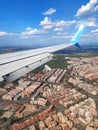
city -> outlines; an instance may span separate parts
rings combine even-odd
[[[89,57],[78,57],[80,58],[72,57],[65,57],[63,54],[64,61],[66,65],[67,62],[67,66],[66,69],[56,68],[51,69],[49,66],[47,67],[42,68],[40,71],[32,72],[21,78],[15,82],[4,85],[4,87],[0,89],[0,98],[1,102],[0,107],[0,114],[1,112],[0,119],[0,129],[3,130],[7,129],[16,130],[22,130],[20,129],[27,130],[38,130],[36,129],[43,130],[84,130],[82,129],[89,130],[97,130],[98,128],[98,72],[98,58],[97,56]],[[57,54],[56,59],[58,56]],[[62,55],[59,56],[62,57]]]

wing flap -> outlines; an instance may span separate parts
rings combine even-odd
[[[3,76],[7,83],[11,82],[25,75],[35,69],[39,67],[47,62],[49,62],[52,58],[52,56],[48,57],[43,58],[45,59],[41,59],[41,61],[38,61],[27,66],[29,67],[26,67],[28,68],[24,67],[11,73],[7,76],[8,75],[4,76]]]
[[[24,70],[28,72],[30,68],[31,71],[30,66],[30,65],[38,63],[39,66],[39,64],[43,65],[41,63],[46,59],[47,59],[46,62],[49,58],[49,60],[53,58],[52,57],[53,55],[49,53],[45,53],[40,55],[29,57],[30,58],[23,59],[16,61],[1,65],[0,66],[0,77],[5,77],[3,76],[7,77],[6,76],[8,77],[11,73],[17,72],[15,71],[19,72],[18,71],[23,69]],[[37,64],[35,67],[36,69]],[[33,71],[34,66],[32,69]]]

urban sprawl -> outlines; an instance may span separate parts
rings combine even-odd
[[[42,71],[34,73],[32,72],[21,78],[17,82],[6,84],[1,88],[0,89],[0,130],[4,130],[8,129],[15,130],[98,130],[98,57],[87,57],[89,58],[83,57],[76,58],[74,57],[65,57],[65,62],[67,62],[67,67],[64,69],[59,68],[49,69],[44,68]]]

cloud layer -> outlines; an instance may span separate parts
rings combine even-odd
[[[48,33],[48,31],[38,29],[34,28],[36,29],[30,28],[26,28],[24,32],[21,33],[21,38],[28,38],[37,37],[37,35],[44,34]]]
[[[44,29],[51,29],[55,27],[66,27],[76,24],[76,20],[72,20],[71,22],[71,20],[69,21],[59,20],[61,21],[55,20],[57,21],[50,21],[52,20],[47,17],[45,17],[44,20],[41,21],[40,24],[43,28]],[[61,30],[61,29],[60,28],[60,30]]]
[[[60,17],[58,19],[57,15],[60,16],[57,14],[53,16],[54,13],[59,13],[55,11],[57,10],[53,8],[51,8],[49,9],[43,13],[42,12],[41,10],[40,15],[42,15],[42,17],[40,17],[36,23],[40,22],[38,23],[40,24],[31,24],[30,23],[31,27],[28,27],[29,25],[29,23],[27,27],[27,28],[21,31],[17,34],[13,33],[10,33],[4,30],[5,31],[0,31],[0,39],[8,39],[8,35],[10,40],[11,38],[15,40],[13,41],[17,41],[20,40],[24,42],[27,41],[27,42],[31,40],[31,44],[34,40],[34,43],[38,41],[39,43],[43,43],[48,41],[49,45],[51,43],[57,44],[56,43],[60,42],[61,43],[65,42],[69,42],[72,37],[79,26],[84,23],[86,27],[86,35],[84,32],[84,35],[82,37],[82,42],[89,42],[89,43],[93,41],[95,42],[97,41],[98,43],[98,20],[97,16],[98,8],[98,0],[89,0],[89,2],[87,4],[83,5],[76,11],[75,15],[67,18],[65,17],[64,19]],[[13,36],[14,37],[11,37],[9,36]]]

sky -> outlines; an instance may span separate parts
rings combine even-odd
[[[98,0],[0,0],[0,46],[47,46],[66,43],[70,43],[70,42],[78,28],[83,24],[85,25],[85,29],[80,40],[81,45],[82,44],[90,44],[90,45],[94,44],[98,44]]]

